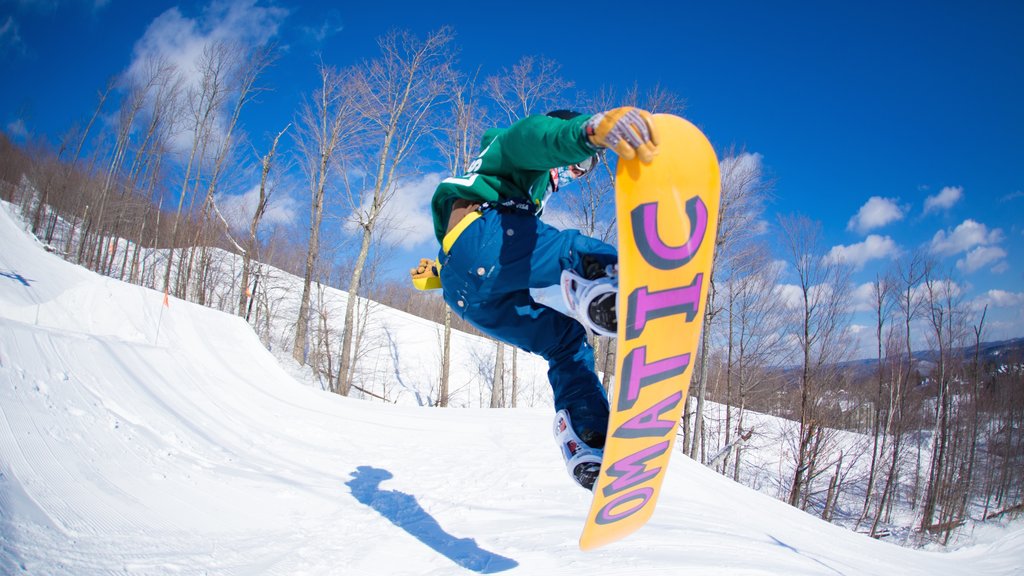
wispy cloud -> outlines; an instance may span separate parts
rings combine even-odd
[[[0,54],[5,54],[9,52],[17,54],[23,53],[25,47],[20,34],[20,28],[18,23],[12,15],[8,15],[6,19],[0,24]]]
[[[23,120],[21,119],[17,119],[7,124],[6,129],[7,133],[14,139],[26,140],[31,136]]]
[[[895,259],[900,255],[901,250],[894,240],[888,236],[873,235],[870,235],[862,242],[846,246],[841,245],[832,247],[825,257],[826,262],[833,263],[844,263],[852,266],[857,269],[861,269],[870,261],[880,259]]]
[[[231,226],[237,230],[247,230],[256,209],[259,198],[259,186],[255,185],[243,194],[233,195],[220,195],[217,200],[217,204],[221,213]],[[299,203],[293,198],[275,193],[268,203],[266,211],[261,221],[261,226],[271,226],[280,225],[288,227],[297,222],[299,218]]]
[[[791,284],[779,284],[774,289],[774,295],[783,305],[786,309],[793,310],[798,309],[801,305],[803,297],[801,287]]]
[[[198,18],[187,17],[176,7],[169,9],[152,21],[143,35],[135,44],[133,58],[128,70],[129,77],[144,73],[149,61],[165,60],[175,65],[191,85],[197,85],[201,79],[196,66],[205,47],[217,42],[223,42],[243,47],[261,45],[276,36],[287,11],[281,8],[259,6],[258,0],[214,0]]]
[[[851,294],[851,303],[854,311],[862,312],[866,312],[874,310],[876,305],[876,289],[873,282],[866,282],[855,287]]]
[[[873,196],[859,209],[857,214],[848,221],[847,229],[861,233],[865,233],[871,230],[885,226],[904,217],[904,211],[899,205],[896,199]]]
[[[303,26],[302,30],[306,37],[315,43],[320,44],[329,38],[343,31],[344,27],[341,16],[337,10],[332,9],[325,15],[323,19],[318,25],[310,26]]]
[[[389,241],[401,249],[410,250],[428,243],[437,243],[434,236],[433,219],[430,210],[430,199],[436,187],[445,175],[438,173],[429,173],[402,183],[388,202],[381,216],[384,227],[389,235]],[[346,230],[351,233],[357,229],[357,223],[350,221],[346,225]],[[364,200],[366,204],[364,210],[372,199],[369,194],[365,194]]]
[[[1000,198],[1001,203],[1009,202],[1023,198],[1024,198],[1024,191],[1019,190],[1008,194]]]
[[[1024,307],[1024,292],[1012,292],[999,289],[991,289],[975,299],[974,303],[979,308],[987,305],[992,308],[1005,308]]]
[[[145,82],[155,63],[171,64],[183,80],[184,94],[202,91],[203,72],[200,68],[204,51],[218,43],[226,44],[237,54],[268,42],[277,35],[287,11],[277,7],[260,6],[258,0],[214,0],[196,17],[185,16],[177,6],[165,11],[152,21],[134,47],[132,60],[124,75],[131,82]],[[175,151],[187,150],[192,146],[190,130],[179,130],[170,144]],[[226,133],[226,126],[217,126],[213,135],[215,143],[221,141]]]
[[[18,119],[7,123],[7,134],[12,138],[22,140],[27,140],[32,135],[29,131],[29,128],[25,125],[25,121],[19,118]]]
[[[924,214],[928,214],[932,212],[947,210],[960,201],[963,195],[963,187],[945,187],[936,195],[927,197],[924,204]]]

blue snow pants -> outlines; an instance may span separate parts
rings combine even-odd
[[[603,265],[617,262],[617,252],[613,246],[571,230],[560,230],[544,223],[538,217],[522,211],[489,208],[460,234],[448,254],[440,253],[440,274],[445,301],[458,315],[485,334],[542,357],[549,363],[548,377],[553,391],[555,410],[567,409],[576,433],[586,442],[592,433],[602,446],[609,416],[608,400],[594,369],[594,352],[587,340],[587,332],[577,320],[533,300],[529,288],[543,288],[559,284],[562,269],[571,269],[583,276],[583,256],[589,255]]]

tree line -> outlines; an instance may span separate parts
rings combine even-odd
[[[100,88],[93,113],[54,143],[18,146],[0,134],[0,195],[19,206],[37,237],[52,251],[89,269],[243,316],[268,343],[274,319],[287,312],[268,277],[279,269],[304,279],[285,341],[297,362],[310,367],[332,392],[344,395],[369,388],[357,375],[365,327],[375,302],[405,310],[442,324],[440,373],[434,405],[448,406],[451,330],[474,332],[433,295],[413,292],[407,282],[386,278],[382,271],[404,229],[387,209],[402,187],[431,171],[458,176],[470,165],[484,129],[561,107],[591,112],[624,105],[683,115],[683,98],[659,87],[580,91],[550,59],[529,55],[494,74],[460,69],[454,31],[443,27],[422,37],[400,30],[380,37],[376,56],[342,69],[322,63],[309,71],[317,85],[271,135],[259,141],[246,133],[243,122],[280,54],[278,47],[210,43],[187,71],[158,57]],[[722,151],[722,202],[703,334],[683,422],[681,448],[689,455],[740,481],[746,443],[761,432],[748,422],[748,411],[783,416],[794,423],[781,440],[791,461],[789,479],[778,493],[792,505],[832,518],[841,504],[857,497],[856,525],[878,536],[898,506],[914,508],[921,534],[936,534],[944,541],[971,516],[993,514],[1020,505],[1024,488],[1024,392],[1021,357],[996,363],[981,357],[985,314],[964,303],[953,277],[922,252],[905,257],[872,283],[875,357],[870,373],[849,368],[852,343],[850,267],[827,256],[819,224],[795,213],[766,225],[763,215],[773,189],[757,155],[734,149]],[[561,225],[615,243],[613,159],[609,158],[551,204],[550,215]],[[517,405],[517,351],[495,341],[489,406]],[[303,232],[264,220],[273,201],[301,193],[309,212]],[[614,341],[594,338],[595,354],[607,388],[614,378]],[[228,195],[250,189],[254,199],[241,225],[222,206]],[[239,255],[241,266],[226,279],[214,255],[216,248]],[[322,294],[326,285],[347,291],[343,314],[330,308]],[[840,431],[859,431],[862,441],[853,452],[836,438]],[[785,253],[773,254],[765,235],[776,234]],[[927,364],[916,353],[926,348],[937,353]],[[711,401],[724,405],[721,416],[711,416]]]

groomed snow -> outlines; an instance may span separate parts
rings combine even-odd
[[[4,207],[0,212],[0,573],[85,576],[96,574],[279,574],[284,575],[497,573],[577,576],[659,574],[987,575],[1024,573],[1024,529],[1003,530],[988,543],[947,553],[917,551],[874,540],[827,523],[731,481],[677,453],[672,461],[655,516],[646,527],[619,543],[585,554],[576,543],[590,496],[571,482],[550,437],[551,408],[489,409],[439,409],[346,399],[294,381],[241,319],[174,299],[165,310],[162,294],[90,273],[41,250]],[[403,351],[403,356],[436,364],[435,343]]]

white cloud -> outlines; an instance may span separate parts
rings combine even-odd
[[[432,214],[430,210],[430,200],[436,187],[445,176],[440,173],[428,173],[416,179],[405,182],[398,188],[386,205],[380,217],[383,231],[387,236],[387,242],[406,250],[417,248],[428,242],[436,245]],[[346,230],[352,232],[356,230],[356,224],[350,221],[346,225]],[[371,202],[370,194],[365,194],[364,202]]]
[[[1001,308],[1024,307],[1024,292],[1012,292],[996,289],[992,289],[977,298],[975,302],[979,309],[986,305],[993,308]]]
[[[855,287],[851,295],[851,302],[854,311],[861,312],[865,312],[874,311],[876,304],[876,296],[874,282],[867,282]]]
[[[756,236],[764,235],[769,233],[771,229],[771,225],[767,220],[763,219],[756,219],[752,224],[752,234]]]
[[[833,246],[825,257],[827,263],[844,263],[852,266],[857,269],[861,269],[871,260],[887,258],[894,259],[900,255],[900,249],[892,238],[888,236],[870,235],[862,242],[846,246]]]
[[[23,120],[21,119],[17,119],[7,124],[6,129],[7,133],[14,139],[19,139],[24,140],[28,138],[30,134]]]
[[[904,212],[895,199],[873,196],[859,209],[857,214],[849,220],[847,229],[861,233],[865,233],[871,230],[882,227],[892,222],[900,220],[904,217]]]
[[[234,229],[247,231],[259,200],[259,186],[257,185],[241,195],[222,195],[217,198],[217,206],[223,216]],[[261,222],[261,226],[274,225],[290,226],[297,221],[299,213],[298,202],[292,198],[276,194],[271,197]]]
[[[968,251],[976,246],[983,246],[996,244],[1002,241],[1003,235],[1001,229],[995,229],[990,232],[985,225],[968,218],[951,232],[940,230],[934,236],[930,245],[931,253],[945,255],[953,255]]]
[[[723,180],[722,188],[726,190],[736,190],[738,194],[742,195],[749,192],[748,188],[758,186],[761,180],[763,172],[763,154],[744,152],[738,155],[724,158],[720,161],[720,171]]]
[[[200,18],[188,18],[176,7],[167,10],[152,21],[143,35],[135,44],[133,58],[128,70],[129,76],[137,77],[145,71],[148,61],[162,58],[175,65],[184,76],[190,86],[197,86],[201,78],[196,66],[205,47],[217,42],[237,44],[243,47],[263,44],[275,36],[287,12],[281,8],[257,6],[256,0],[215,0],[204,12]]]
[[[927,197],[924,204],[924,215],[934,211],[948,210],[962,198],[963,192],[963,187],[945,187],[936,195]]]
[[[868,326],[857,324],[852,324],[848,326],[851,334],[856,336],[862,334],[862,333],[869,334],[873,333],[873,328]]]
[[[996,262],[1006,257],[1007,253],[1002,248],[995,246],[979,246],[972,249],[961,259],[957,261],[956,266],[959,271],[966,273],[972,273],[991,263]]]
[[[214,0],[198,18],[186,17],[177,6],[167,10],[154,19],[134,46],[132,60],[124,74],[129,81],[146,81],[154,62],[164,62],[174,66],[184,83],[185,92],[201,90],[202,73],[199,67],[204,50],[216,43],[228,44],[237,53],[267,42],[276,36],[287,11],[282,8],[259,6],[257,0]],[[181,130],[172,145],[178,151],[191,148],[191,134],[189,130]],[[227,128],[222,124],[214,135],[215,142],[221,140]]]
[[[798,309],[802,306],[803,298],[802,290],[799,286],[790,284],[783,284],[775,286],[774,291],[775,295],[783,304],[785,308],[792,310]]]

